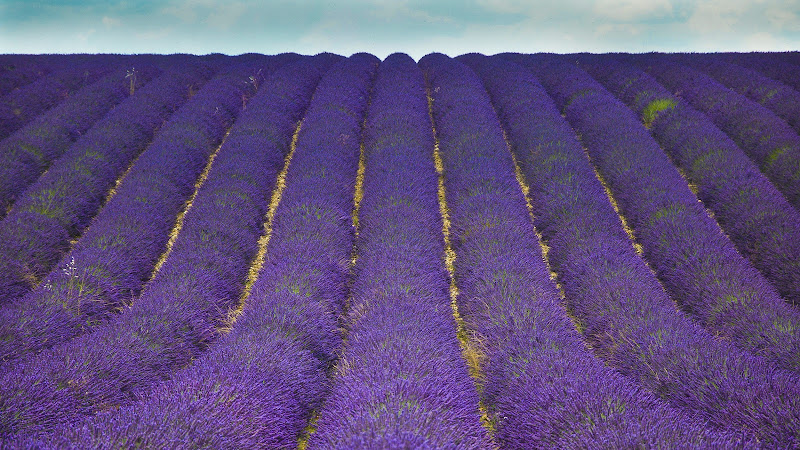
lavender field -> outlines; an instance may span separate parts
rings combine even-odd
[[[348,57],[325,55],[0,55],[0,448],[415,448],[800,448],[800,53],[574,54],[427,55],[418,61],[398,52],[382,61],[365,52]]]

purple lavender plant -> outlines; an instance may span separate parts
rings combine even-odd
[[[478,77],[468,67],[439,55],[429,55],[421,60],[432,96],[432,112],[442,153],[445,185],[453,228],[452,241],[456,255],[455,278],[459,288],[459,310],[483,347],[486,357],[481,386],[482,398],[496,430],[495,438],[501,446],[512,448],[560,447],[564,442],[589,442],[595,434],[616,434],[627,432],[630,445],[675,446],[715,442],[722,437],[705,430],[702,424],[668,408],[665,404],[607,368],[586,349],[563,307],[545,262],[519,186],[514,173],[514,163],[508,150],[498,118]],[[492,72],[486,79],[496,80],[492,87],[514,81],[505,74]],[[474,55],[460,58],[482,71],[482,58]],[[517,97],[523,101],[533,99],[526,93]],[[532,125],[522,116],[517,117],[528,126]]]
[[[79,419],[129,403],[197,357],[219,333],[230,311],[237,307],[251,262],[255,256],[271,194],[298,121],[324,66],[330,58],[322,58],[321,62],[309,66],[303,62],[277,70],[262,86],[235,123],[185,218],[184,226],[163,266],[145,288],[140,298],[115,321],[62,345],[44,351],[36,357],[9,363],[0,377],[0,435],[52,430],[59,422],[66,426],[54,439],[60,439],[69,430],[79,431],[72,425]],[[173,433],[185,433],[185,427],[175,425]],[[138,424],[114,422],[126,429]],[[192,391],[186,391],[186,399],[197,399]],[[109,435],[101,432],[93,434],[97,440]],[[99,430],[113,431],[103,425]]]
[[[736,53],[732,54],[721,54],[720,58],[739,66],[753,69],[774,80],[784,84],[790,87],[796,91],[800,91],[800,75],[797,74],[800,70],[800,61],[791,61],[780,57],[780,54],[771,53],[767,54],[761,54],[757,53],[745,54]]]
[[[94,219],[91,225],[50,274],[44,278],[37,288],[10,305],[0,313],[0,334],[6,338],[0,343],[0,358],[7,360],[57,344],[90,330],[137,297],[165,248],[176,217],[192,194],[194,186],[204,167],[242,107],[242,96],[249,98],[256,90],[248,78],[254,70],[250,65],[233,69],[211,80],[167,121],[117,189],[116,194]]]
[[[777,285],[787,287],[784,291],[800,293],[800,230],[800,216],[741,150],[705,116],[671,94],[650,76],[631,66],[620,64],[611,59],[604,58],[583,67],[646,120],[657,108],[664,108],[652,121],[652,135],[697,188],[698,195],[742,254]],[[658,222],[636,221],[633,226],[649,260],[672,297],[688,312],[698,317],[707,328],[729,338],[740,347],[758,354],[787,370],[800,370],[800,312],[785,303],[767,280],[758,273],[736,252],[710,219],[697,207],[695,213],[667,228]],[[667,192],[663,201],[651,202],[635,201],[633,208],[656,204],[668,207]],[[632,217],[654,216],[658,210],[635,212]]]
[[[370,82],[378,62],[374,56],[358,54],[330,69],[318,86],[300,130],[286,179],[286,186],[275,215],[265,262],[240,315],[229,333],[213,344],[204,356],[135,405],[101,415],[77,429],[65,424],[65,431],[54,434],[54,442],[93,446],[114,446],[139,440],[145,446],[163,447],[182,439],[191,446],[209,445],[232,448],[293,448],[313,409],[318,407],[326,390],[325,375],[341,343],[336,320],[347,297],[346,280],[354,237],[351,221],[353,190],[359,158],[359,139]],[[268,118],[285,123],[286,146],[301,111],[275,108]],[[308,66],[293,68],[277,86],[293,83],[304,74],[309,80],[317,68]],[[275,100],[299,95],[276,92]]]
[[[703,112],[749,156],[795,208],[800,210],[800,136],[785,122],[768,109],[738,93],[732,91],[698,70],[677,63],[659,55],[652,55],[648,57],[632,58],[657,80],[672,91],[688,101],[691,106]],[[788,295],[782,290],[782,295]]]
[[[51,72],[52,68],[48,64],[44,64],[29,55],[19,55],[11,60],[2,62],[2,73],[0,73],[0,95],[7,95],[42,77]]]
[[[6,139],[0,142],[0,219],[7,214],[18,196],[33,182],[84,133],[113,107],[127,98],[129,89],[128,82],[124,80],[125,72],[117,71],[90,85],[83,88]],[[138,70],[137,81],[140,86],[144,84],[157,74],[158,70],[151,66],[141,66]]]
[[[52,108],[86,85],[95,81],[113,69],[107,65],[91,66],[65,69],[57,71],[5,96],[0,99],[0,139],[4,139],[42,113]]]
[[[19,298],[36,286],[69,248],[70,239],[78,238],[101,207],[114,184],[152,139],[158,127],[180,106],[187,100],[187,85],[206,81],[209,74],[199,66],[187,66],[182,73],[167,72],[112,110],[52,165],[48,171],[22,193],[15,203],[13,209],[0,223],[0,241],[4,244],[0,251],[0,273],[5,274],[0,281],[0,304]]]
[[[308,448],[489,448],[489,441],[481,424],[477,394],[459,347],[449,299],[449,284],[443,261],[444,246],[437,194],[437,175],[432,157],[434,145],[422,73],[407,55],[393,54],[381,64],[368,111],[363,146],[365,169],[362,200],[358,212],[357,260],[352,281],[352,295],[345,322],[346,336],[344,348],[334,371],[331,392],[319,414],[317,429],[308,442]]]
[[[800,132],[800,92],[779,81],[773,80],[756,70],[722,61],[711,56],[704,58],[682,58],[682,61],[712,76],[718,81],[733,90],[766,107],[788,123],[796,132]],[[790,70],[799,71],[800,67],[796,66],[789,66]]]
[[[775,370],[762,359],[743,352],[703,330],[682,314],[630,246],[601,238],[607,227],[586,216],[560,225],[569,236],[557,237],[551,241],[554,266],[562,279],[567,301],[574,314],[582,323],[582,330],[595,352],[610,365],[673,405],[699,415],[715,427],[739,429],[767,445],[791,446],[800,444],[800,386],[790,373]],[[548,56],[506,55],[527,65],[537,75],[580,136],[599,172],[606,180],[623,213],[635,223],[649,220],[666,228],[680,230],[676,225],[697,203],[690,194],[682,194],[679,188],[689,191],[685,183],[632,112],[580,69]],[[636,216],[653,207],[640,204],[654,202],[657,213],[647,217]],[[557,257],[556,248],[570,249]],[[687,251],[691,248],[672,248],[676,252]],[[665,198],[662,192],[675,193]]]

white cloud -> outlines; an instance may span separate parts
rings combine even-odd
[[[492,12],[504,14],[512,14],[526,12],[530,11],[534,5],[530,1],[524,0],[478,0],[476,4]]]
[[[595,28],[595,36],[603,36],[613,34],[619,34],[633,36],[640,35],[644,28],[641,26],[625,23],[626,24],[601,24]]]
[[[227,30],[232,28],[239,20],[243,16],[250,11],[256,14],[261,14],[265,11],[259,9],[259,4],[250,2],[250,4],[241,1],[222,3],[215,0],[181,0],[170,3],[159,11],[163,14],[174,16],[184,23],[196,25],[206,24],[218,30]]]
[[[408,6],[408,2],[391,2],[383,3],[377,8],[369,11],[369,15],[386,21],[409,19],[416,22],[435,23],[453,23],[453,18],[446,16],[435,16],[425,11]]]
[[[326,51],[341,52],[337,48],[341,47],[343,43],[351,41],[350,36],[347,40],[342,38],[342,33],[354,29],[355,24],[347,20],[347,17],[339,17],[332,14],[328,13],[326,17],[310,26],[299,40],[300,45],[306,49],[323,49]],[[312,50],[310,52],[317,53]]]
[[[204,22],[210,26],[219,30],[228,30],[234,26],[244,14],[248,12],[249,6],[241,2],[224,3],[216,7],[211,11]]]
[[[595,14],[612,20],[618,22],[630,22],[647,19],[662,17],[671,15],[673,11],[670,0],[597,0],[593,9]]]
[[[736,24],[740,21],[747,10],[750,2],[746,0],[703,0],[698,3],[687,23],[690,29],[703,33],[732,33]]]
[[[186,23],[197,23],[199,16],[199,11],[204,12],[218,4],[213,0],[180,0],[178,1],[172,1],[166,6],[161,9],[161,13],[173,16]]]
[[[766,17],[772,26],[776,27],[779,30],[783,30],[800,31],[800,18],[797,13],[786,9],[783,7],[772,7],[767,9],[765,13]]]
[[[135,37],[139,40],[159,40],[165,38],[171,34],[171,29],[164,29],[143,31],[135,33]]]
[[[773,34],[768,32],[758,32],[744,37],[742,45],[739,48],[743,51],[788,51],[797,50],[797,48],[789,41]]]
[[[114,18],[107,16],[102,17],[102,22],[106,27],[110,28],[114,26],[118,26],[122,24],[121,23],[120,19]]]
[[[79,32],[76,35],[78,41],[84,44],[88,43],[89,37],[91,37],[95,32],[96,34],[96,29],[91,28],[85,31]]]

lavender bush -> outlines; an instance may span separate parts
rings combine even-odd
[[[6,139],[0,142],[0,219],[6,215],[19,195],[33,182],[84,133],[113,107],[127,98],[129,91],[129,83],[125,78],[125,71],[116,71],[96,82],[83,88]],[[154,66],[139,66],[137,78],[137,89],[159,73]]]
[[[584,332],[595,351],[610,365],[673,405],[699,415],[715,427],[740,429],[769,445],[790,446],[800,444],[800,387],[789,373],[774,370],[763,360],[743,352],[703,330],[680,312],[653,275],[649,275],[642,262],[630,249],[596,239],[591,248],[596,252],[590,265],[567,259],[560,267],[564,274],[565,291],[576,316],[583,322]],[[510,56],[533,70],[580,136],[600,174],[604,177],[623,214],[634,222],[649,220],[662,223],[665,228],[672,228],[698,203],[689,201],[679,208],[657,203],[661,192],[674,192],[674,197],[663,198],[673,204],[690,197],[686,184],[633,113],[582,70],[547,56]],[[651,208],[659,212],[648,217],[635,216]],[[571,288],[566,280],[580,278],[582,283]],[[655,202],[656,206],[635,205],[634,198],[640,203]],[[672,177],[673,181],[660,180],[658,176]],[[631,270],[631,263],[642,269]]]
[[[42,280],[38,287],[0,312],[0,335],[6,337],[0,345],[0,358],[6,360],[58,344],[88,331],[138,296],[144,283],[148,280],[168,241],[175,219],[194,190],[194,185],[211,155],[242,107],[242,98],[249,98],[256,90],[248,78],[259,69],[246,65],[211,80],[164,124],[151,144],[138,158],[128,175],[116,190],[116,194],[93,220],[91,225],[51,273]]]
[[[738,65],[715,58],[683,58],[682,61],[710,75],[727,87],[766,107],[788,123],[796,132],[800,132],[800,92],[789,86],[779,81],[773,80],[756,70]],[[798,66],[790,67],[786,70],[800,70]]]
[[[106,197],[116,181],[153,138],[157,128],[180,106],[186,101],[189,93],[187,86],[204,82],[210,73],[198,66],[187,66],[182,73],[167,72],[128,99],[114,108],[51,166],[49,170],[19,196],[12,211],[0,222],[0,241],[4,244],[0,251],[0,271],[5,275],[0,281],[0,304],[19,298],[36,286],[69,248],[69,241],[80,235],[103,204]]]
[[[694,445],[720,438],[704,430],[702,424],[671,410],[653,396],[623,379],[588,352],[562,306],[542,253],[514,172],[514,164],[489,97],[475,74],[463,65],[439,55],[423,57],[420,63],[426,70],[433,103],[432,111],[441,146],[448,203],[452,212],[456,278],[460,290],[459,305],[470,328],[477,332],[477,341],[484,343],[486,358],[482,397],[495,425],[497,441],[504,447],[517,448],[591,446],[597,435],[615,434],[626,446],[645,445]],[[489,70],[477,56],[460,58],[482,71]],[[503,73],[493,73],[487,77],[501,84],[508,82]]]
[[[321,412],[316,431],[308,442],[309,448],[488,448],[489,442],[479,419],[478,397],[459,348],[449,297],[449,285],[444,263],[444,246],[437,194],[437,175],[433,159],[433,140],[422,73],[407,55],[393,54],[380,65],[367,117],[363,147],[365,166],[362,201],[358,210],[358,234],[351,301],[345,322],[346,336],[344,348],[334,371],[331,391]]]
[[[139,299],[116,320],[89,334],[43,352],[36,358],[9,363],[9,369],[0,375],[0,434],[6,435],[51,430],[58,423],[70,424],[83,417],[123,405],[146,393],[150,388],[198,356],[220,332],[230,310],[237,307],[250,264],[256,253],[270,196],[298,119],[319,76],[319,69],[300,64],[278,70],[267,79],[236,122],[215,160],[214,165],[185,218],[184,226],[163,266],[147,286]],[[174,427],[175,432],[183,432],[182,427]]]
[[[0,74],[0,95],[7,95],[20,88],[50,73],[53,69],[50,65],[29,57],[25,59],[22,54],[17,57],[3,62]]]
[[[796,209],[800,209],[800,136],[784,121],[767,108],[723,86],[709,76],[687,66],[654,55],[647,58],[643,57],[634,59],[651,75],[674,93],[678,93],[693,107],[703,112],[743,150],[760,168]]]
[[[114,69],[108,64],[97,63],[93,65],[84,67],[70,67],[63,70],[59,70],[5,96],[0,99],[0,139],[4,139],[42,113],[55,106],[81,88],[97,80]]]
[[[797,212],[745,146],[724,134],[750,139],[787,168],[796,162],[780,144],[789,125],[770,130],[763,118],[734,111],[769,111],[702,74],[721,67],[737,73],[713,72],[729,84],[739,83],[789,120],[800,81],[798,54],[645,55],[464,55],[454,60],[434,53],[418,63],[399,53],[381,63],[372,55],[166,55],[0,55],[0,99],[31,95],[29,105],[50,103],[34,89],[84,66],[111,70],[0,141],[0,357],[0,448],[800,448],[800,386],[796,343],[798,314],[775,286],[790,279],[797,263]],[[640,69],[644,60],[679,80],[681,65],[718,99],[699,96],[710,108],[708,115]],[[717,129],[719,117],[737,117],[746,128]]]
[[[773,53],[767,54],[752,53],[748,54],[732,53],[734,54],[719,54],[720,59],[727,61],[741,67],[744,67],[756,70],[771,79],[787,85],[796,91],[800,91],[800,77],[798,73],[800,61],[781,58],[781,55]]]
[[[377,61],[372,55],[356,55],[330,69],[318,86],[300,130],[285,182],[286,186],[275,214],[266,259],[239,318],[233,323],[231,332],[212,345],[203,357],[146,398],[142,404],[98,417],[69,439],[84,445],[116,445],[137,440],[148,446],[163,447],[181,439],[193,446],[207,445],[242,448],[293,448],[313,409],[319,405],[326,390],[325,372],[332,362],[340,342],[336,321],[347,297],[345,281],[353,238],[350,217],[359,151],[359,135],[370,83]],[[276,119],[285,118],[286,146],[297,123],[279,109],[270,114]],[[318,66],[292,69],[295,78],[305,72],[309,81],[320,75]],[[192,423],[189,436],[181,426],[167,428],[164,424]],[[186,394],[195,392],[207,393],[201,397]],[[107,430],[101,437],[94,430]],[[306,88],[313,89],[313,84],[307,81]],[[291,114],[299,119],[299,109]]]
[[[669,105],[652,122],[652,135],[696,186],[698,195],[742,254],[746,256],[777,285],[800,286],[800,261],[794,256],[800,254],[800,216],[741,150],[705,116],[671,94],[648,75],[633,67],[604,59],[583,67],[644,118],[657,105]],[[785,303],[771,285],[736,253],[711,220],[699,211],[667,229],[656,222],[638,221],[635,226],[649,260],[672,297],[687,311],[697,316],[705,326],[788,370],[800,370],[800,312]],[[675,252],[674,248],[686,248],[685,252]]]

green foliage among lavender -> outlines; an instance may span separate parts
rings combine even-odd
[[[629,55],[428,55],[418,63],[399,53],[379,62],[373,55],[248,55],[0,55],[0,448],[800,448],[799,314],[800,217],[798,213],[800,77],[797,54]]]

